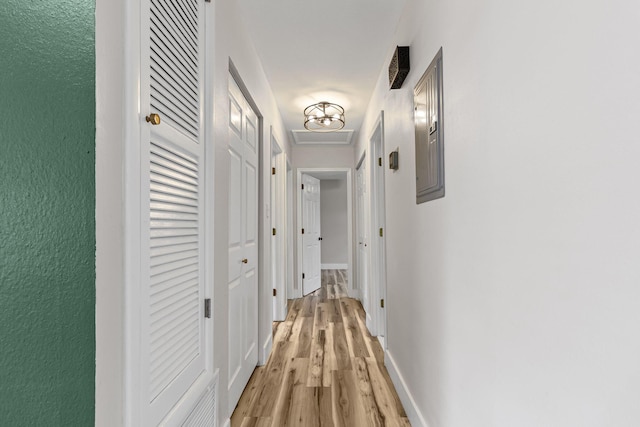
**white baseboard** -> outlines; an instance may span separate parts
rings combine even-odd
[[[262,353],[259,361],[258,362],[260,366],[261,366],[265,365],[268,359],[271,352],[273,343],[272,340],[272,335],[270,332],[267,339],[265,342],[262,347]]]
[[[321,264],[321,270],[334,270],[332,269],[339,270],[347,270],[348,268],[348,264],[344,263],[346,264]]]
[[[225,422],[223,427],[230,427],[230,419],[228,418]]]
[[[417,427],[428,427],[428,425],[417,407],[416,403],[407,386],[389,350],[385,351],[385,364],[407,415],[412,426]]]

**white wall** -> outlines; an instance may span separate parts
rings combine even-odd
[[[325,265],[334,264],[340,264],[347,265],[348,261],[348,224],[347,195],[347,180],[346,179],[324,179],[320,181],[321,231],[322,238],[321,251],[321,264]]]
[[[411,45],[411,71],[402,89],[389,92],[385,63],[354,153],[360,157],[381,108],[385,111],[385,154],[399,146],[400,170],[386,174],[388,287],[388,353],[414,402],[413,425],[420,425],[420,413],[430,427],[623,426],[640,425],[640,263],[640,171],[639,102],[640,86],[640,3],[627,1],[583,2],[560,0],[522,3],[505,0],[410,0],[394,40],[389,40],[389,58],[395,45]],[[444,115],[446,198],[419,205],[415,204],[415,175],[412,118],[412,89],[441,45],[444,59]]]
[[[346,167],[353,168],[354,164],[354,157],[353,146],[342,146],[338,145],[330,146],[308,146],[292,145],[293,165],[294,169],[301,168],[335,168]]]

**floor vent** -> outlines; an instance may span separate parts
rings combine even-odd
[[[217,426],[217,395],[218,375],[216,374],[213,381],[210,383],[192,412],[182,425],[184,427],[208,427]]]

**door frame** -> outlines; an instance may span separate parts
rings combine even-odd
[[[294,213],[293,209],[294,205],[294,190],[293,169],[289,160],[285,154],[286,172],[286,248],[286,279],[287,297],[293,298],[295,294],[295,279],[294,256],[294,238],[295,234],[294,219]]]
[[[271,243],[270,238],[271,234],[270,219],[268,215],[269,209],[267,200],[270,196],[271,176],[270,166],[271,156],[270,147],[265,147],[265,141],[269,135],[265,135],[264,124],[264,117],[233,61],[229,57],[229,72],[238,86],[241,92],[258,118],[259,147],[258,154],[259,171],[258,188],[258,213],[259,217],[258,226],[258,257],[259,261],[258,270],[258,366],[266,365],[272,346],[272,332],[273,313],[271,301],[272,290],[270,286],[271,270]]]
[[[360,229],[366,229],[368,224],[367,234],[370,242],[371,238],[370,197],[370,188],[369,177],[370,170],[369,150],[368,146],[363,152],[356,164],[355,172],[356,176],[356,191],[355,198],[356,208],[354,213],[355,217],[355,238],[360,239]],[[372,299],[371,292],[370,270],[369,265],[371,262],[370,249],[366,250],[364,257],[367,263],[367,267],[365,271],[361,271],[361,263],[360,246],[355,247],[357,272],[356,276],[357,280],[358,299],[362,302],[363,308],[365,311],[365,322],[368,327],[372,327],[374,320],[371,313],[367,311],[367,304],[371,304]],[[365,183],[366,194],[363,203],[362,221],[360,221],[359,210],[357,179],[359,171],[364,164],[365,169],[363,179]],[[366,294],[369,300],[364,300]],[[365,242],[358,242],[366,245]],[[369,316],[370,321],[366,318]]]
[[[385,160],[384,155],[385,151],[384,140],[384,111],[381,111],[370,134],[369,140],[370,164],[369,180],[370,196],[370,235],[371,249],[369,253],[370,261],[369,267],[370,271],[369,281],[373,303],[374,330],[371,334],[384,337],[381,341],[382,347],[386,350],[386,309],[381,307],[380,301],[384,299],[386,304],[387,283],[386,276],[386,226],[385,197],[385,178],[384,174]],[[381,167],[377,163],[378,158],[382,158]],[[381,227],[383,231],[382,236],[378,235]]]
[[[352,168],[296,168],[296,182],[295,193],[297,201],[296,205],[297,209],[295,235],[296,233],[296,260],[295,264],[297,269],[295,275],[296,279],[292,297],[298,298],[302,298],[302,276],[303,246],[301,230],[302,218],[302,203],[301,190],[302,174],[308,174],[316,177],[324,175],[335,174],[345,174],[347,182],[347,216],[348,240],[347,244],[348,248],[348,269],[347,273],[348,289],[347,289],[349,296],[354,297],[355,293],[353,285],[353,214],[352,199],[353,195],[352,188]]]
[[[264,148],[263,125],[263,117],[234,65],[230,59],[228,78],[228,97],[232,96],[230,84],[235,83],[243,99],[255,115],[257,122],[257,145],[256,156],[257,178],[256,193],[257,201],[256,210],[257,220],[256,241],[257,260],[255,264],[256,275],[256,306],[257,312],[255,320],[255,344],[256,366],[261,365],[261,341],[260,337],[261,315],[266,311],[271,315],[271,311],[263,306],[264,300],[261,296],[261,288],[268,282],[269,272],[264,272],[263,253],[271,242],[261,234],[269,218],[265,214],[265,207],[261,202],[268,192],[263,192],[262,184],[264,180],[268,186],[271,180],[263,178],[264,172],[269,161],[264,159],[265,154],[270,160],[271,152]],[[238,401],[231,403],[230,385],[233,381],[228,377],[231,358],[227,357],[227,384],[226,382],[228,408],[224,408],[230,418]],[[230,342],[236,338],[227,332],[227,350],[228,352]],[[227,331],[231,321],[231,312],[227,311]],[[247,377],[242,389],[246,387],[255,365]],[[247,359],[248,353],[240,353],[243,361]],[[244,127],[245,119],[242,120],[243,126],[242,135],[246,132]],[[229,270],[227,270],[227,285],[229,282]],[[230,294],[227,287],[227,303]],[[227,139],[227,147],[230,147],[230,141]],[[226,184],[230,186],[231,180]],[[242,396],[240,392],[238,399]]]
[[[300,226],[304,231],[301,236],[302,242],[302,270],[304,273],[302,283],[302,292],[303,296],[308,296],[321,288],[322,282],[322,226],[321,219],[322,215],[321,196],[321,180],[310,174],[302,174],[301,201],[302,222]]]
[[[271,287],[277,292],[272,298],[273,321],[284,321],[286,314],[286,299],[287,295],[286,282],[286,225],[285,221],[286,209],[286,154],[275,136],[271,125],[270,130],[271,167],[276,169],[276,174],[271,173],[270,208],[270,217],[271,227],[276,230],[276,234],[271,236]]]

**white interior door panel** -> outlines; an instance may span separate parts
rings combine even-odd
[[[321,249],[320,240],[321,236],[320,221],[320,180],[304,173],[302,176],[302,226],[304,230],[303,239],[303,294],[308,295],[321,287]]]
[[[258,348],[258,220],[258,119],[241,92],[234,79],[229,77],[229,243],[228,274],[229,306],[229,335],[228,350],[229,362],[228,381],[229,403],[228,413],[232,413],[244,388],[257,364]]]

